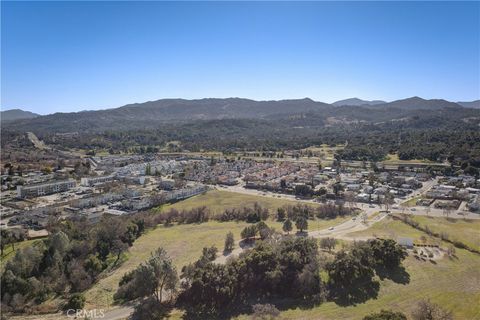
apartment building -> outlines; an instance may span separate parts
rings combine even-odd
[[[76,181],[72,179],[61,181],[24,186],[17,186],[17,198],[28,198],[41,196],[66,191],[76,187]]]

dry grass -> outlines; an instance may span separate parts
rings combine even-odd
[[[411,218],[416,221],[422,226],[428,226],[433,232],[440,233],[445,233],[448,235],[450,240],[455,240],[466,244],[473,249],[480,250],[480,220],[471,220],[451,219],[440,217],[411,216]]]

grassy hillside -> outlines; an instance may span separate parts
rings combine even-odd
[[[434,264],[417,260],[409,256],[404,263],[406,270],[410,276],[409,284],[398,284],[388,280],[382,281],[378,298],[370,300],[365,303],[354,306],[342,307],[332,302],[325,303],[312,309],[298,309],[283,310],[281,314],[282,319],[286,319],[355,320],[360,319],[367,314],[384,309],[392,309],[404,312],[409,316],[416,303],[423,298],[427,298],[447,309],[453,311],[454,319],[480,319],[480,307],[478,303],[480,296],[480,272],[478,268],[480,257],[463,250],[457,250],[458,259],[450,260],[446,258],[441,260]],[[249,316],[242,316],[237,319],[249,319]]]
[[[233,231],[236,241],[240,239],[240,231],[249,224],[242,222],[228,222],[222,223],[211,221],[203,224],[177,225],[170,227],[159,226],[155,229],[148,232],[135,241],[134,245],[129,249],[128,260],[117,269],[103,278],[92,288],[86,292],[87,305],[94,307],[105,307],[113,304],[113,296],[118,286],[118,282],[125,273],[133,269],[148,258],[151,252],[161,246],[165,248],[174,261],[179,271],[185,265],[196,260],[201,254],[202,247],[216,245],[220,252],[223,248],[225,236],[229,231]],[[189,209],[204,205],[208,207],[212,212],[217,213],[227,208],[251,206],[256,202],[272,211],[284,205],[298,203],[294,201],[257,196],[222,191],[210,191],[210,192],[167,206],[157,209],[164,210],[168,208]],[[319,220],[310,223],[310,230],[323,229],[344,222],[344,217],[332,220]],[[281,223],[274,221],[268,221],[268,225],[280,231]]]
[[[418,222],[422,226],[428,226],[433,232],[440,233],[446,233],[449,237],[450,240],[456,240],[466,244],[473,249],[480,250],[480,220],[471,220],[451,219],[439,217],[412,216],[412,219]]]
[[[376,237],[397,239],[399,237],[407,237],[411,238],[415,241],[419,241],[420,237],[424,236],[430,238],[426,234],[407,225],[400,221],[391,219],[390,217],[387,217],[365,230],[352,233],[348,235],[355,236],[372,236]]]
[[[233,232],[236,241],[240,240],[240,233],[245,226],[250,225],[245,222],[222,222],[209,221],[211,222],[199,224],[177,225],[170,227],[159,226],[155,229],[148,232],[135,241],[134,245],[129,249],[128,260],[117,269],[102,279],[92,288],[86,292],[87,304],[90,307],[105,307],[110,306],[113,302],[113,295],[116,291],[118,287],[118,282],[125,273],[132,270],[149,257],[150,253],[161,246],[167,251],[172,258],[179,272],[182,267],[199,258],[203,247],[215,245],[219,250],[220,255],[222,251],[226,234],[230,231]],[[313,230],[319,228],[323,229],[344,222],[343,218],[329,220],[319,220],[311,224],[310,229]],[[274,221],[268,221],[267,224],[277,230],[281,231],[281,223]]]
[[[404,312],[408,317],[418,301],[422,299],[429,299],[454,313],[454,319],[480,319],[480,272],[480,256],[467,251],[457,249],[456,258],[445,258],[438,260],[434,263],[427,261],[418,260],[410,255],[404,262],[405,268],[409,275],[410,279],[408,284],[399,284],[389,280],[381,281],[380,291],[377,299],[370,300],[365,303],[346,307],[339,306],[332,302],[325,303],[315,308],[309,309],[291,309],[283,310],[281,315],[282,319],[320,319],[330,320],[341,319],[348,320],[361,319],[364,315],[383,309],[392,309]],[[352,233],[352,235],[375,235],[385,237],[407,236],[417,240],[423,235],[428,236],[422,232],[400,222],[389,219],[385,219],[373,225],[370,229],[360,232]],[[440,228],[445,228],[450,235],[461,236],[464,231],[467,238],[469,230],[479,226],[478,224],[463,221],[451,222],[436,218],[434,224]],[[242,316],[238,319],[250,319],[246,316]],[[478,239],[478,227],[476,236],[472,237]]]

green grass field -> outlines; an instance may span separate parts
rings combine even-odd
[[[157,209],[162,210],[173,208],[180,210],[187,210],[201,206],[205,206],[209,208],[212,213],[221,213],[227,208],[235,208],[250,207],[257,203],[263,207],[268,208],[273,215],[276,209],[285,205],[293,205],[299,202],[292,200],[269,197],[257,196],[233,192],[216,190],[213,190],[206,193],[169,205],[165,205]],[[319,205],[313,203],[307,205],[315,206]]]
[[[463,242],[473,249],[480,250],[480,220],[471,220],[451,219],[440,217],[411,216],[411,218],[416,221],[422,226],[428,226],[433,231],[437,233],[444,233],[448,234],[450,240],[457,240]]]

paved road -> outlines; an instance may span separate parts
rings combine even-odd
[[[389,214],[382,212],[372,219],[371,216],[380,211],[380,207],[373,205],[369,206],[365,206],[362,210],[366,213],[367,217],[366,221],[359,216],[355,217],[335,226],[320,230],[309,231],[307,236],[317,238],[334,237],[339,239],[352,240],[366,240],[371,237],[357,237],[347,236],[351,233],[365,230],[375,223],[385,218]],[[240,242],[238,242],[235,249],[229,255],[221,255],[214,261],[217,263],[225,263],[228,258],[231,257],[237,256],[244,250],[249,247],[241,247]],[[310,224],[313,228],[315,225],[315,221]]]

